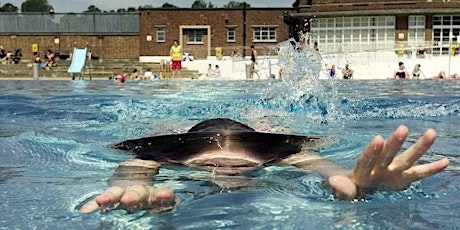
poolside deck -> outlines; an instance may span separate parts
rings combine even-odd
[[[131,73],[135,67],[137,68],[140,74],[144,73],[147,68],[150,68],[154,74],[159,75],[160,69],[159,63],[151,62],[141,62],[136,59],[106,59],[102,60],[91,60],[87,65],[84,73],[85,79],[104,80],[113,75],[121,73]],[[0,64],[0,79],[21,80],[29,80],[33,78],[32,73],[32,60],[27,60],[21,60],[20,64]],[[49,70],[41,69],[39,71],[39,79],[44,80],[67,80],[71,79],[71,75],[67,71],[70,65],[70,60],[61,60],[57,59],[56,62],[57,65]],[[185,68],[181,72],[181,76],[188,78],[200,74],[195,70],[189,70]],[[171,72],[166,72],[163,74],[167,77],[171,77]]]

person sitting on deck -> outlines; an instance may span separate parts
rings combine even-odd
[[[55,55],[49,48],[47,51],[45,64],[45,68],[50,68],[54,66],[55,66]]]
[[[22,49],[20,48],[18,48],[15,52],[13,56],[13,62],[16,64],[18,64],[21,59],[23,55],[22,54]]]

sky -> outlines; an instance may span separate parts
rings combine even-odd
[[[138,6],[151,5],[158,8],[166,2],[168,2],[179,7],[190,7],[195,0],[48,0],[48,3],[53,6],[56,13],[65,13],[70,12],[79,13],[85,11],[90,5],[94,5],[103,11],[116,10],[120,8],[124,8],[133,7],[138,8]],[[291,7],[295,0],[247,0],[245,1],[253,7]],[[10,3],[17,6],[20,10],[22,3],[26,0],[0,0],[0,5],[2,6],[7,3]],[[232,0],[205,0],[205,2],[210,2],[217,7],[222,7]],[[238,2],[242,2],[244,0],[235,0]]]

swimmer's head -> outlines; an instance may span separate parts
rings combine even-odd
[[[119,83],[124,83],[125,79],[124,74],[118,74],[115,78],[116,82]]]

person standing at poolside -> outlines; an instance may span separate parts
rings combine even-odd
[[[253,78],[255,73],[258,77],[258,79],[260,79],[260,75],[259,74],[256,70],[255,64],[256,66],[257,62],[257,58],[258,56],[257,51],[254,46],[255,45],[251,45],[251,61],[250,74],[251,78]]]
[[[344,79],[352,79],[354,71],[352,70],[354,69],[349,68],[349,64],[346,64],[344,69],[342,70],[343,78]]]
[[[399,62],[399,67],[398,69],[394,71],[393,78],[394,79],[405,79],[407,77],[408,79],[410,75],[409,74],[407,70],[406,70],[403,62]]]
[[[174,40],[172,47],[171,45],[170,54],[172,62],[172,68],[173,72],[172,74],[172,78],[177,77],[177,72],[180,79],[181,75],[180,77],[180,71],[182,67],[181,65],[182,55],[182,50],[180,45],[179,44],[178,40]]]

